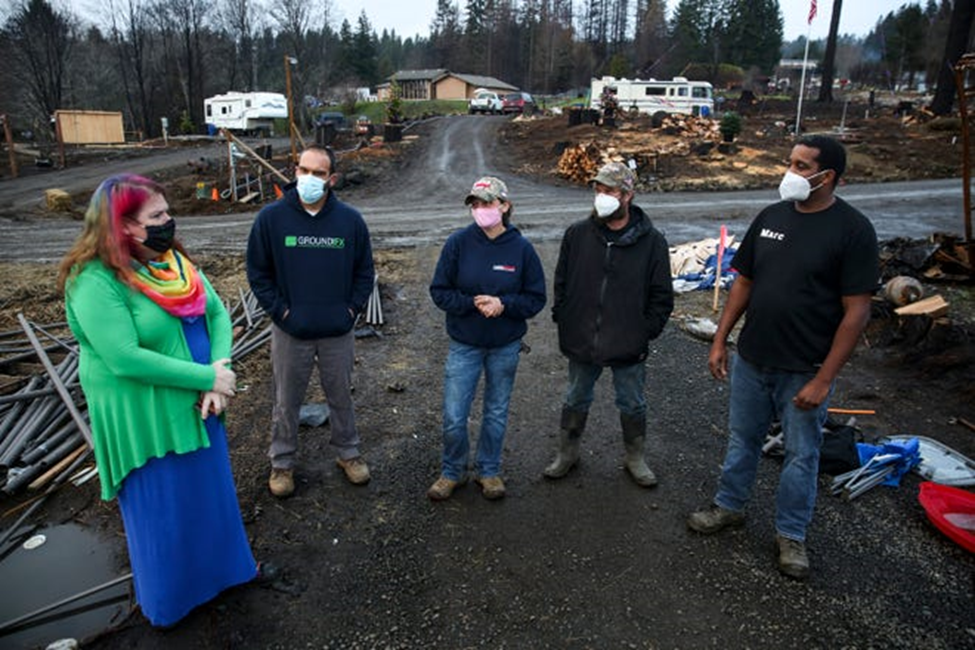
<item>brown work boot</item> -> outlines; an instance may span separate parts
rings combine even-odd
[[[363,485],[369,482],[371,477],[368,466],[361,456],[357,456],[349,459],[336,458],[337,464],[344,472],[347,479],[354,485]]]
[[[463,477],[459,480],[454,480],[442,475],[441,475],[427,491],[428,498],[434,501],[441,501],[450,498],[456,488],[463,486],[466,482],[466,477]]]
[[[268,484],[269,489],[273,496],[280,498],[285,498],[293,494],[295,488],[292,469],[276,468],[272,468],[269,479]]]
[[[687,527],[702,534],[712,534],[730,527],[741,527],[745,521],[744,513],[729,510],[713,504],[707,508],[693,513],[687,519]]]
[[[492,477],[480,477],[476,479],[482,490],[482,495],[485,499],[492,500],[502,499],[505,495],[505,486],[503,480],[497,475]]]
[[[810,568],[805,543],[777,535],[775,539],[778,558],[778,568],[781,573],[789,577],[799,580],[804,580],[809,577]]]

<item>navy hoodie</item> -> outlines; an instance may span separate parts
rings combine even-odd
[[[443,247],[430,288],[431,297],[437,306],[446,312],[446,327],[450,338],[467,345],[489,348],[502,346],[520,339],[527,331],[527,320],[541,311],[546,301],[545,279],[541,263],[535,250],[516,228],[510,226],[493,240],[486,236],[480,227],[473,224],[452,234]],[[505,308],[499,317],[485,318],[474,305],[474,296],[483,294],[499,297]]]
[[[375,276],[369,232],[360,212],[339,200],[330,189],[325,202],[318,214],[310,215],[301,203],[294,188],[287,190],[281,199],[263,208],[257,216],[250,232],[246,257],[248,281],[259,303],[281,329],[298,339],[311,339],[338,336],[349,332],[354,325],[356,315],[363,310],[374,286]]]

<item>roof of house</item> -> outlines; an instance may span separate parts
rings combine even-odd
[[[473,86],[477,87],[512,90],[518,90],[517,87],[490,76],[452,73],[457,78]]]
[[[417,81],[428,80],[435,81],[449,74],[449,71],[445,69],[423,69],[419,70],[399,70],[390,77],[398,82],[405,81]]]
[[[490,76],[455,73],[445,69],[421,69],[419,70],[399,70],[390,77],[397,82],[410,81],[428,81],[435,83],[448,76],[452,76],[472,86],[516,91],[517,87]]]

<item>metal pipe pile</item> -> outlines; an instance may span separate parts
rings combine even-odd
[[[79,359],[76,343],[70,335],[59,337],[51,332],[65,327],[65,323],[38,326],[20,317],[23,330],[0,333],[0,366],[6,367],[32,358],[44,361],[46,372],[22,379],[19,389],[0,398],[0,489],[10,495],[25,486],[38,490],[55,478],[58,472],[51,472],[58,468],[62,470],[83,454],[87,447],[87,412],[80,413],[73,402],[84,400],[78,383]],[[63,352],[64,356],[56,366],[50,361],[47,352]],[[37,336],[39,331],[48,341],[42,345]],[[63,396],[68,395],[70,407]]]
[[[370,325],[378,326],[384,324],[384,319],[379,288],[378,273],[374,279],[374,284],[372,292],[368,300],[366,308],[365,322]]]
[[[234,333],[234,340],[231,351],[231,360],[237,362],[270,340],[272,326],[266,313],[259,304],[252,291],[245,292],[241,289],[239,293],[239,302],[232,307],[228,307]]]
[[[0,332],[0,368],[9,369],[18,364],[42,360],[46,372],[20,378],[5,387],[20,384],[17,389],[0,396],[0,490],[10,495],[25,488],[39,491],[70,468],[72,482],[82,483],[93,476],[93,465],[75,474],[80,465],[76,461],[88,457],[88,419],[84,396],[78,380],[79,354],[76,341],[70,333],[59,335],[53,333],[67,328],[64,322],[42,325],[31,322],[20,315],[22,330]],[[231,359],[238,361],[270,340],[271,324],[252,293],[240,291],[239,302],[229,309],[234,330]],[[48,353],[64,354],[55,365],[49,360]],[[41,344],[38,334],[45,340]]]

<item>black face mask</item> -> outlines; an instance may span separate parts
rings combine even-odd
[[[150,225],[144,226],[146,231],[146,237],[142,245],[157,252],[163,253],[169,250],[172,246],[174,240],[176,227],[175,220],[170,218],[167,222],[161,225]]]

